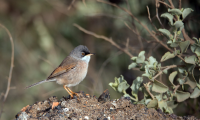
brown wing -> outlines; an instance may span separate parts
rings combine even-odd
[[[56,68],[50,75],[47,79],[51,79],[52,78],[60,75],[66,73],[72,69],[76,67],[77,63],[77,60],[69,56],[65,58],[59,66],[59,67]]]

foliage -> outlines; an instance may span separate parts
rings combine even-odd
[[[116,91],[118,91],[124,94],[124,96],[128,96],[137,104],[145,104],[149,108],[159,108],[163,111],[169,113],[173,113],[173,109],[177,107],[178,102],[182,102],[190,98],[196,98],[200,96],[200,83],[196,81],[194,72],[194,69],[200,67],[200,39],[194,38],[195,42],[194,44],[188,40],[184,40],[182,35],[182,31],[184,27],[183,21],[193,10],[189,8],[178,10],[180,9],[168,9],[168,12],[161,15],[161,17],[166,18],[169,22],[170,29],[158,29],[158,33],[159,32],[166,37],[168,41],[167,41],[166,45],[170,46],[172,51],[168,51],[164,54],[159,63],[152,55],[148,58],[145,57],[145,51],[141,51],[137,57],[131,57],[132,63],[128,67],[128,69],[138,69],[144,73],[137,77],[133,82],[131,86],[127,84],[126,80],[121,75],[119,78],[115,78],[115,83],[108,84]],[[167,81],[158,80],[157,77],[164,73],[168,76],[168,82],[172,85],[167,85]],[[142,100],[138,100],[138,91],[142,91],[144,93],[144,97]],[[181,58],[176,65],[173,65],[173,60],[177,57]],[[167,61],[171,61],[171,65],[166,66],[162,66],[163,62]],[[132,91],[131,95],[126,93],[126,90],[130,87]],[[169,73],[168,69],[177,68],[173,72]],[[148,78],[148,82],[141,85],[144,79]],[[188,85],[192,91],[192,92],[184,88]],[[192,52],[192,55],[183,55],[187,52]]]

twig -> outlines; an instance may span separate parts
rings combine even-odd
[[[127,51],[129,46],[129,40],[130,42],[129,38],[127,38],[126,47]]]
[[[170,8],[173,8],[171,6],[166,3],[162,1],[158,1],[161,3],[165,5]]]
[[[156,26],[153,24],[150,16],[149,8],[150,7],[146,6],[147,7],[148,17],[152,25],[152,27],[153,25],[156,30],[157,30]]]
[[[72,0],[72,1],[69,7],[68,8],[69,11],[76,0]]]
[[[164,27],[160,20],[158,13],[159,4],[158,0],[154,0],[157,2],[155,2],[156,6],[156,18],[157,18],[159,22],[163,29]]]
[[[173,92],[173,94],[175,94],[177,90],[180,86],[181,85],[177,85],[176,87],[175,85],[175,88]]]
[[[196,43],[186,34],[184,27],[182,30],[182,33],[185,40],[189,40],[191,44],[192,44]],[[170,0],[168,0],[171,6],[171,8],[174,8],[173,2]],[[179,9],[181,5],[181,2],[180,4],[181,0],[179,0]]]
[[[97,34],[87,30],[76,24],[73,25],[78,28],[80,30],[87,34],[91,35],[97,38],[99,38],[111,43],[111,44],[119,49],[128,55],[128,56],[133,57],[133,55],[126,49],[124,49],[121,47],[116,43],[111,39],[113,38],[108,38],[104,36],[100,35]]]
[[[177,67],[177,65],[173,65],[169,66],[165,66],[167,67],[163,70],[162,70],[156,75],[152,78],[152,80],[156,79],[158,76],[162,74],[164,70],[169,70],[169,69]]]
[[[168,0],[168,1],[173,9],[174,8],[175,8],[173,4],[172,0]]]
[[[46,2],[50,4],[54,9],[63,14],[67,16],[68,16],[68,14],[66,6],[65,7],[62,3],[54,2],[49,1],[51,0],[46,0]]]
[[[149,82],[146,84],[143,83],[144,86],[151,97],[153,100],[154,98],[153,94],[151,94],[151,93],[148,88],[149,88],[149,86],[150,82]]]
[[[173,52],[173,50],[171,49],[165,44],[156,37],[149,29],[149,28],[142,23],[140,22],[142,21],[140,21],[128,10],[124,8],[118,6],[118,5],[102,0],[98,0],[96,1],[111,5],[120,9],[126,12],[127,13],[135,20],[145,29],[149,32],[149,33],[156,41],[157,42],[160,44],[164,47],[171,52]],[[184,61],[184,59],[179,55],[177,55],[180,59]]]
[[[186,33],[184,28],[183,27],[182,32],[183,36],[185,40],[189,40],[191,44],[194,44],[196,42],[192,40]]]
[[[6,92],[4,96],[4,97],[1,109],[0,114],[0,119],[1,117],[1,116],[3,109],[4,104],[7,98],[8,94],[10,90],[10,87],[12,75],[14,64],[14,44],[12,36],[8,29],[4,26],[5,25],[0,24],[1,27],[6,30],[7,33],[10,39],[12,51],[11,56],[11,64],[9,74],[7,87]]]
[[[181,0],[179,0],[179,8],[181,11]]]
[[[138,36],[138,38],[142,51],[144,49],[141,37],[141,35],[140,35],[138,30],[137,29],[135,30],[130,27],[126,22],[123,23],[134,33]]]

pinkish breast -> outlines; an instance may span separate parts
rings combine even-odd
[[[86,76],[88,69],[88,65],[87,63],[83,61],[79,61],[77,64],[77,66],[73,69],[72,69],[68,72],[64,73],[63,75],[58,78],[57,79],[57,83],[59,84],[63,84],[67,86],[68,87],[75,86],[79,84]]]

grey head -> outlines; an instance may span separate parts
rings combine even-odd
[[[70,52],[70,56],[74,58],[79,60],[83,60],[89,62],[90,60],[90,56],[94,54],[91,54],[89,50],[86,46],[82,45],[80,45],[76,47]]]

